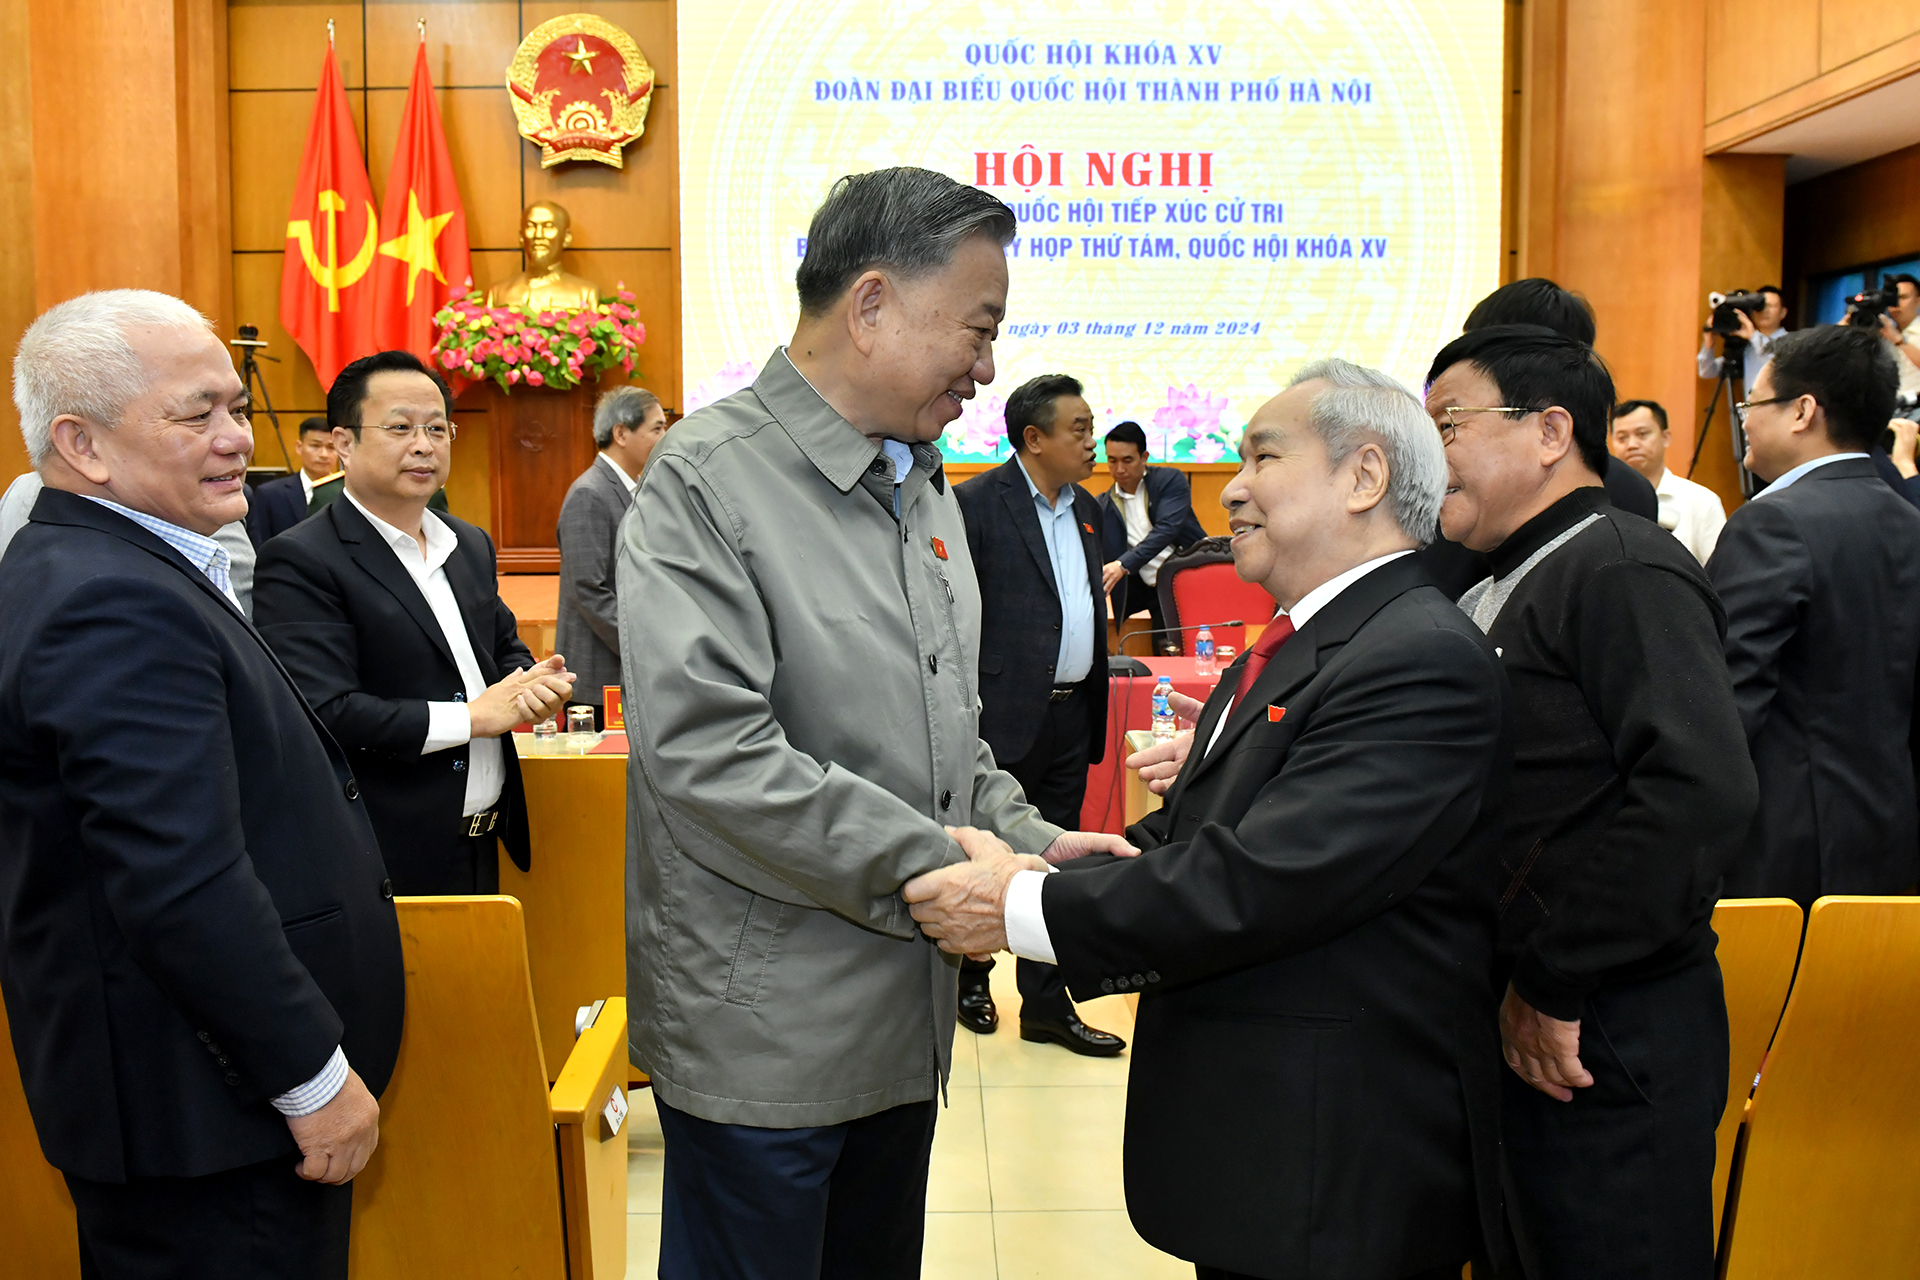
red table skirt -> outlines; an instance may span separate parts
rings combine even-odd
[[[1160,674],[1169,676],[1176,691],[1204,701],[1217,683],[1218,676],[1198,676],[1192,656],[1142,658],[1154,675],[1134,677],[1110,676],[1104,760],[1089,767],[1087,791],[1081,814],[1081,829],[1121,834],[1124,819],[1126,732],[1151,729],[1151,696]]]

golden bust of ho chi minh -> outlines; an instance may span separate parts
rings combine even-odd
[[[542,309],[594,308],[599,302],[599,290],[592,282],[562,270],[561,257],[571,240],[570,217],[565,207],[550,201],[538,201],[524,209],[520,231],[524,270],[490,287],[486,298],[489,306],[530,306]]]

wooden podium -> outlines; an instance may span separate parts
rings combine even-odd
[[[592,415],[598,384],[584,383],[567,390],[517,386],[509,394],[489,381],[471,386],[461,399],[473,408],[485,410],[490,418],[492,530],[501,573],[555,574],[560,570],[556,531],[560,509],[570,484],[591,465],[597,452],[592,437]]]

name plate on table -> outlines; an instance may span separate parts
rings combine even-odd
[[[624,732],[623,703],[623,694],[622,687],[618,685],[603,686],[603,730],[607,732]]]

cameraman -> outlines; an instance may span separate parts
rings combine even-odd
[[[1899,394],[1904,401],[1920,393],[1920,281],[1910,274],[1900,273],[1882,279],[1882,288],[1896,291],[1897,303],[1880,315],[1879,331],[1900,358],[1898,365],[1900,375]]]
[[[1781,334],[1787,312],[1782,293],[1778,285],[1762,285],[1756,292],[1764,298],[1765,304],[1758,313],[1752,315],[1736,308],[1734,314],[1739,326],[1732,336],[1745,339],[1747,343],[1742,374],[1742,386],[1751,389],[1762,365],[1771,358],[1772,344]],[[1713,379],[1721,375],[1725,363],[1717,350],[1722,344],[1722,337],[1708,325],[1697,359],[1697,369],[1700,379]]]

